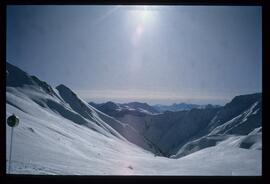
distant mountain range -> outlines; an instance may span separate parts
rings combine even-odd
[[[146,103],[135,102],[125,103],[121,104],[110,101],[109,102],[98,104],[93,102],[89,102],[90,105],[107,114],[115,117],[119,117],[122,116],[127,113],[132,114],[139,116],[143,116],[146,114],[155,114],[160,112],[154,108]]]
[[[168,111],[173,111],[171,112],[189,110],[196,108],[198,109],[211,108],[217,108],[222,106],[209,104],[207,105],[201,105],[193,104],[181,103],[177,104],[175,103],[171,105],[160,105],[160,104],[152,106],[146,103],[137,102],[123,103],[117,103],[110,101],[107,102],[98,104],[99,103],[89,102],[90,105],[96,108],[105,113],[116,117],[121,116],[126,113],[135,114],[139,116],[143,116],[145,114],[155,114],[162,113]]]
[[[155,105],[153,106],[156,110],[160,112],[171,111],[175,111],[190,110],[196,108],[200,109],[207,108],[211,108],[222,107],[218,105],[210,105],[212,104],[204,105],[191,104],[185,103],[181,103],[177,104],[175,103],[171,105]]]

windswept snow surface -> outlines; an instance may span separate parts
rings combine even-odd
[[[151,145],[140,138],[141,143],[133,144],[128,140],[136,141],[140,134],[130,126],[115,119],[93,108],[65,86],[61,85],[55,88],[50,87],[47,83],[27,74],[19,69],[7,63],[8,74],[6,92],[6,118],[14,113],[20,118],[20,125],[14,129],[12,160],[8,161],[11,128],[6,125],[6,155],[7,173],[8,171],[8,165],[11,164],[11,174],[39,174],[62,175],[261,175],[261,152],[258,134],[260,134],[260,129],[253,130],[245,139],[236,140],[245,143],[244,146],[251,145],[250,149],[232,145],[226,142],[213,147],[206,148],[178,159],[173,159],[157,156],[143,148]]]

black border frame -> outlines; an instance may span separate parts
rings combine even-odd
[[[5,183],[26,183],[24,182],[43,183],[64,183],[68,182],[73,183],[86,183],[99,182],[110,183],[114,182],[125,183],[150,183],[154,182],[167,183],[242,183],[248,184],[246,183],[266,183],[266,171],[270,169],[266,164],[268,160],[267,156],[266,141],[266,132],[269,121],[266,115],[267,113],[267,102],[269,99],[269,86],[266,81],[268,78],[269,72],[267,72],[269,65],[269,51],[267,50],[269,47],[269,35],[266,34],[270,32],[266,22],[268,13],[266,3],[261,0],[177,0],[179,1],[171,0],[102,0],[95,0],[91,1],[85,0],[24,0],[4,0],[0,3],[1,43],[0,52],[1,62],[0,60],[1,70],[0,74],[1,76],[1,95],[1,109],[0,117],[2,121],[2,126],[0,126],[0,133],[2,137],[0,139],[1,148],[0,157],[1,157],[0,164],[0,177],[3,178]],[[206,5],[251,6],[262,6],[262,60],[263,58],[262,69],[262,116],[263,120],[262,125],[263,138],[262,165],[262,176],[106,176],[70,176],[34,175],[6,174],[6,155],[5,151],[6,143],[6,123],[2,120],[5,120],[6,107],[5,104],[6,96],[4,95],[6,83],[6,74],[5,70],[6,66],[6,20],[7,6],[10,5],[139,5],[137,4],[146,5]]]

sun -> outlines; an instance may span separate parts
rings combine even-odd
[[[131,22],[137,23],[144,24],[148,23],[146,24],[152,23],[156,16],[157,15],[155,9],[151,6],[145,5],[147,6],[140,5],[136,5],[138,6],[134,6],[133,9],[129,10],[129,15],[133,21]],[[129,21],[131,20],[129,19],[128,19]]]
[[[143,6],[139,5],[141,6],[136,6],[136,9],[130,12],[132,15],[134,19],[134,21],[132,22],[135,27],[134,28],[134,33],[132,36],[132,42],[134,45],[138,45],[144,37],[145,33],[151,31],[153,25],[154,15],[153,9],[149,6]]]
[[[142,10],[140,10],[142,21],[145,22],[149,21],[150,17],[151,17],[151,13],[147,6],[143,6]]]

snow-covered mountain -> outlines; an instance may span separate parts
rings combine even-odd
[[[114,117],[121,117],[125,115],[126,114],[132,114],[138,116],[144,116],[147,114],[156,114],[159,112],[156,110],[151,106],[146,103],[134,102],[119,104],[121,103],[117,103],[110,101],[107,102],[98,104],[93,102],[89,102],[90,105],[103,112]]]
[[[36,111],[32,112],[33,108],[26,108],[24,107],[32,105],[36,107],[40,107],[44,110],[61,116],[79,125],[82,125],[98,132],[109,137],[115,136],[119,138],[124,140],[123,136],[122,136],[116,131],[111,127],[104,123],[95,110],[82,100],[66,87],[62,85],[57,86],[56,89],[53,88],[46,83],[33,76],[29,76],[28,74],[13,66],[7,63],[7,69],[8,73],[7,80],[6,93],[7,99],[6,103],[12,106],[14,106],[22,110],[27,113],[36,115]],[[111,118],[112,122],[114,121],[120,125],[120,122]],[[18,101],[22,101],[22,103],[18,103]]]
[[[8,71],[6,92],[7,94],[7,101],[6,103],[21,109],[25,109],[24,108],[25,103],[19,104],[18,105],[17,100],[21,98],[25,99],[29,102],[34,103],[33,107],[34,106],[38,106],[45,110],[58,115],[71,121],[79,125],[85,126],[106,136],[110,137],[114,136],[120,139],[125,140],[127,139],[145,149],[153,151],[150,147],[148,142],[134,129],[128,125],[121,122],[99,111],[87,103],[78,96],[67,87],[61,84],[55,88],[53,88],[45,82],[41,81],[37,78],[33,76],[30,76],[16,67],[11,65],[7,63],[7,71]],[[27,112],[33,114],[31,111]]]
[[[122,104],[111,102],[99,104],[89,103],[94,106],[101,111],[114,117],[120,121],[127,124],[131,126],[136,130],[146,139],[164,156],[168,156],[176,153],[178,147],[184,144],[192,137],[196,135],[199,130],[208,125],[211,120],[219,109],[217,108],[194,109],[183,111],[172,112],[170,111],[166,111],[163,113],[156,114],[146,113],[140,109],[133,109],[127,105],[133,103]],[[147,103],[145,106],[149,106]]]
[[[201,139],[201,141],[195,141],[196,143],[200,144],[206,141],[211,142],[210,144],[196,145],[199,147],[193,150],[199,150],[206,147],[216,145],[213,143],[213,139],[217,141],[224,140],[229,136],[214,136],[214,139],[212,135],[226,134],[231,135],[247,135],[255,129],[261,126],[261,93],[237,96],[229,103],[223,107],[217,106],[208,106],[201,109],[195,108],[190,110],[176,111],[177,112],[168,111],[158,114],[145,114],[144,116],[133,113],[134,114],[122,111],[121,116],[114,116],[120,121],[128,124],[138,131],[160,151],[163,156],[185,155],[191,151],[182,151],[186,149],[184,145],[193,144],[194,146],[194,140]],[[191,146],[185,146],[189,148]]]
[[[261,127],[259,127],[250,132],[248,135],[223,134],[223,135],[217,134],[219,135],[212,135],[210,134],[202,137],[193,141],[191,141],[184,145],[175,155],[171,156],[171,158],[179,158],[190,154],[209,147],[219,146],[226,147],[241,148],[245,149],[260,150],[262,149],[262,136]]]
[[[128,108],[128,109],[132,109],[143,112],[150,114],[155,114],[160,112],[158,111],[154,108],[148,104],[147,103],[135,102],[128,102],[130,103],[125,103],[121,105]]]
[[[195,109],[184,111],[179,111],[175,112],[167,111],[161,114],[153,115],[138,116],[129,114],[127,114],[122,117],[118,117],[119,120],[126,123],[130,125],[140,132],[144,137],[156,146],[164,156],[169,156],[177,152],[177,150],[181,145],[185,144],[188,140],[197,135],[199,131],[208,125],[208,124],[215,115],[219,109],[217,108],[208,108],[206,109]]]
[[[212,120],[207,128],[209,132],[212,131],[219,126],[222,125],[223,128],[220,127],[213,132],[214,134],[214,132],[218,133],[218,132],[222,133],[222,129],[226,132],[232,133],[243,134],[247,134],[254,128],[261,126],[261,93],[254,93],[256,94],[244,95],[236,96],[236,97],[232,99],[232,101],[224,106],[217,114]]]
[[[181,111],[190,110],[195,108],[199,109],[210,108],[217,108],[222,106],[209,104],[207,105],[201,105],[193,104],[181,103],[177,104],[175,103],[171,105],[160,105],[160,104],[152,106],[146,103],[137,102],[121,103],[123,104],[110,101],[109,101],[105,103],[100,103],[100,104],[92,102],[89,102],[90,105],[96,108],[105,113],[115,117],[118,116],[122,116],[127,113],[132,114],[139,116],[143,116],[143,114],[157,114],[162,113],[168,111],[173,111],[173,112],[177,111]]]
[[[261,130],[255,122],[260,113],[260,103],[255,100],[250,101],[247,108],[234,108],[228,104],[228,113],[219,113],[222,109],[215,108],[199,109],[193,109],[189,111],[171,112],[156,115],[145,113],[143,117],[128,113],[119,118],[112,117],[98,110],[87,103],[65,85],[60,85],[55,88],[33,76],[29,75],[11,64],[7,63],[6,104],[6,118],[14,113],[20,118],[20,125],[14,129],[12,161],[8,160],[10,141],[10,127],[6,126],[6,143],[7,167],[11,162],[11,173],[24,174],[97,175],[110,174],[124,175],[128,174],[153,175],[261,175]],[[181,147],[179,145],[188,143],[204,136],[220,136],[227,137],[223,139],[215,146],[207,147],[182,157],[179,152]],[[160,151],[167,156],[174,155],[176,159],[167,158],[158,156]],[[243,115],[231,123],[226,123],[241,114]],[[238,127],[246,127],[242,133]],[[243,126],[248,122],[251,126]],[[225,129],[230,131],[226,133]],[[236,136],[235,132],[240,134]],[[238,141],[237,146],[234,144]]]
[[[188,142],[172,157],[174,158],[178,158],[208,147],[215,146],[221,142],[227,140],[235,146],[240,148],[251,149],[261,149],[262,145],[261,142],[262,138],[261,125],[262,120],[261,117],[261,93],[256,94],[236,96],[231,102],[227,104],[218,112],[205,129],[200,132],[204,135],[203,136],[195,140]]]

